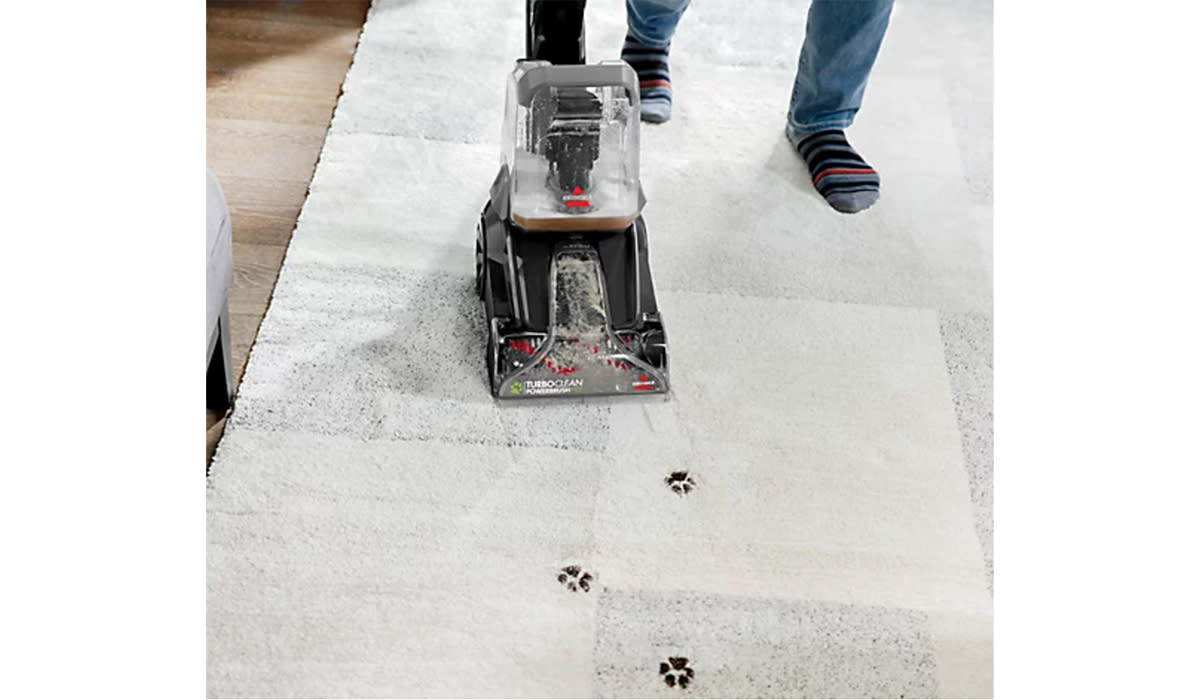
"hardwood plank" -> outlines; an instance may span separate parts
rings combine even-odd
[[[253,177],[248,177],[231,172],[222,176],[221,183],[227,199],[231,207],[245,208],[264,215],[287,216],[289,211],[297,212],[307,192],[308,182],[298,186],[294,180],[277,180]]]
[[[230,314],[253,314],[264,315],[277,278],[287,246],[254,244],[235,241],[233,247],[234,267],[230,298]]]
[[[275,123],[328,126],[337,100],[333,96],[311,97],[286,94],[271,94],[264,90],[251,93],[244,90],[232,90],[223,89],[209,91],[207,99],[207,118],[236,120],[252,114],[256,120]]]
[[[339,89],[344,75],[344,70],[334,78],[332,70],[307,72],[299,58],[295,64],[274,60],[256,64],[242,64],[228,61],[211,64],[206,68],[207,90],[252,93],[262,92],[317,99],[328,96],[336,97],[338,90],[330,91],[326,81],[336,80]]]
[[[303,50],[312,56],[316,52],[353,50],[362,23],[346,26],[331,22],[300,22],[283,19],[251,16],[246,13],[217,13],[209,12],[206,21],[206,33],[210,40],[217,38],[230,41],[241,41],[262,46],[283,47],[289,50]],[[315,50],[311,45],[320,45]]]
[[[290,2],[239,0],[208,0],[207,5],[207,17],[212,18],[233,17],[246,20],[263,19],[275,22],[311,23],[360,29],[365,20],[368,2],[345,0],[320,0],[304,2]]]
[[[260,312],[230,313],[231,334],[233,341],[231,351],[235,382],[235,386],[240,385],[241,379],[244,373],[249,354],[257,334],[258,328],[265,313]]]
[[[219,174],[231,214],[234,240],[247,243],[287,246],[307,192],[308,183],[239,177],[230,174],[223,177]]]
[[[207,42],[208,59],[206,67],[208,71],[221,71],[241,68],[256,69],[260,65],[274,71],[290,71],[299,76],[307,72],[323,82],[331,78],[338,81],[344,76],[346,68],[337,69],[342,62],[348,66],[353,50],[344,48],[340,40],[330,44],[318,43],[303,47],[260,45],[240,40],[209,36]]]
[[[258,245],[277,246],[284,250],[289,243],[297,220],[296,213],[289,216],[273,216],[250,213],[243,213],[233,212],[232,217],[233,227],[239,231],[238,241],[245,243]],[[294,208],[298,212],[299,204]]]
[[[220,179],[227,173],[235,173],[239,176],[309,183],[315,166],[328,126],[287,124],[244,119],[208,119],[207,157],[209,165]]]

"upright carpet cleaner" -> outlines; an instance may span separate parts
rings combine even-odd
[[[669,390],[667,341],[651,278],[646,230],[641,211],[645,202],[638,171],[640,110],[637,74],[622,60],[586,65],[583,20],[586,0],[526,0],[526,58],[518,60],[507,85],[503,160],[477,228],[476,283],[488,325],[486,364],[491,391],[496,398],[515,399],[552,396],[663,394]]]

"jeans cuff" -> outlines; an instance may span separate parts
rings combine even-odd
[[[627,24],[627,34],[640,44],[648,48],[659,50],[666,50],[670,48],[671,38],[660,41],[648,40],[635,29],[631,24]]]

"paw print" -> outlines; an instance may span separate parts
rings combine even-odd
[[[664,682],[670,687],[677,686],[685,690],[693,679],[694,673],[693,669],[688,666],[688,659],[684,657],[671,657],[665,662],[660,663],[659,673],[663,678]]]
[[[691,492],[696,486],[694,481],[687,471],[676,471],[667,476],[664,481],[672,491],[681,496],[683,496]]]
[[[558,581],[568,588],[568,590],[574,592],[578,590],[585,592],[589,591],[593,578],[591,574],[581,570],[580,566],[572,565],[563,568],[558,576]]]

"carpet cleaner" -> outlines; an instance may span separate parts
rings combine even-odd
[[[484,305],[488,336],[485,362],[492,395],[501,400],[561,396],[662,394],[669,391],[667,341],[651,278],[646,229],[641,213],[646,200],[639,181],[639,92],[636,72],[623,60],[586,64],[583,19],[585,0],[526,0],[526,57],[517,61],[507,83],[502,163],[478,223],[476,249],[476,288]]]

